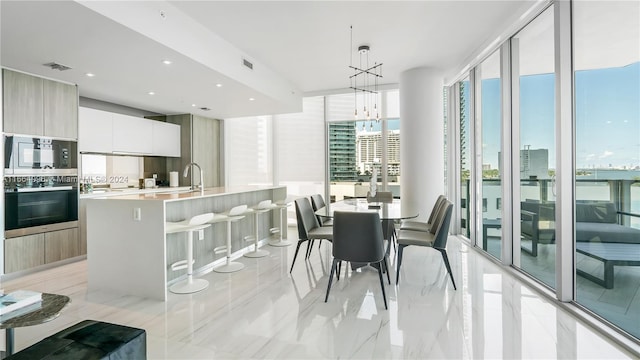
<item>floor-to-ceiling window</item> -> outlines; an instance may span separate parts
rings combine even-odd
[[[323,96],[303,98],[303,111],[300,113],[273,115],[273,124],[274,166],[275,181],[280,185],[287,186],[287,194],[293,197],[300,195],[324,194],[325,188],[325,137],[324,100]],[[288,217],[291,221],[295,221],[295,209],[292,205],[288,207]]]
[[[502,206],[499,156],[501,151],[501,101],[500,52],[496,51],[486,59],[477,67],[476,78],[479,83],[476,113],[481,125],[481,147],[475,146],[481,153],[482,162],[477,170],[482,172],[482,182],[480,198],[476,200],[476,204],[479,208],[477,213],[481,215],[482,234],[478,244],[486,251],[496,258],[501,258],[501,229],[502,225],[501,212]]]
[[[457,95],[458,99],[457,117],[456,118],[459,122],[459,160],[460,182],[459,186],[460,202],[458,206],[460,206],[460,225],[461,233],[468,238],[470,237],[469,227],[470,203],[469,184],[471,172],[471,147],[470,118],[470,87],[469,76],[457,83],[459,91]]]
[[[483,51],[501,48],[503,63],[498,62],[497,52],[479,63],[470,65],[471,83],[461,76],[453,86],[458,97],[455,109],[459,158],[456,188],[460,209],[460,234],[473,238],[476,245],[508,265],[512,265],[555,290],[560,301],[573,301],[635,337],[640,339],[640,2],[620,1],[558,1],[539,5],[529,16],[522,19],[521,28],[509,36],[509,45],[497,42]],[[472,104],[472,124],[466,123],[466,104]],[[511,97],[501,93],[500,85],[511,86]],[[501,160],[510,161],[511,171],[503,171]],[[513,184],[503,184],[498,174],[509,177]],[[511,82],[501,81],[500,74],[510,74]],[[511,112],[511,117],[500,115],[500,109]],[[500,229],[512,224],[513,232]],[[505,192],[503,185],[513,188],[511,199],[509,189]],[[500,210],[506,203],[512,211]],[[513,245],[513,253],[505,251],[508,246]],[[509,151],[508,156],[501,156],[500,151]],[[511,57],[506,56],[506,49],[511,49]]]
[[[329,189],[331,202],[354,197],[365,197],[370,189],[372,174],[377,174],[376,182],[378,190],[382,190],[384,186],[396,196],[400,196],[399,180],[400,172],[400,148],[399,107],[399,90],[386,91],[385,96],[378,96],[376,107],[380,110],[381,120],[372,115],[368,119],[362,110],[358,118],[354,117],[354,107],[365,102],[360,95],[348,94],[327,96],[328,125]],[[383,184],[383,174],[387,180],[387,184]]]
[[[515,209],[513,217],[514,221],[520,221],[520,264],[514,264],[551,287],[555,287],[555,213],[554,209],[555,199],[553,184],[555,169],[555,125],[554,24],[553,9],[551,6],[515,35],[511,41],[513,88],[513,96],[518,98],[513,103],[514,121],[519,121],[519,147],[518,151],[520,203],[520,207]]]
[[[271,185],[273,181],[273,150],[271,137],[272,133],[272,116],[256,116],[250,117],[227,119],[224,122],[225,144],[225,160],[226,186],[247,185]]]
[[[577,302],[637,337],[640,337],[640,253],[640,2],[573,2],[573,9],[575,108],[575,198],[576,266],[578,274],[576,281]]]

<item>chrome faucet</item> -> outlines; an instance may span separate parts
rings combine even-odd
[[[200,178],[200,182],[199,186],[201,195],[204,195],[204,181],[203,172],[200,166],[196,163],[195,162],[191,162],[185,166],[185,168],[183,172],[183,177],[187,177],[189,172],[189,168],[193,165],[199,169]],[[196,186],[194,185],[192,180],[192,183],[191,190],[195,190]]]

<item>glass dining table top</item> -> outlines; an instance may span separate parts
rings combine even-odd
[[[332,218],[334,211],[370,212],[378,212],[381,220],[401,220],[406,219],[415,218],[419,215],[416,213],[402,213],[401,208],[401,199],[393,199],[393,202],[388,203],[378,202],[367,202],[367,199],[362,199],[347,199],[328,204],[324,207],[317,210],[314,214],[328,218]]]

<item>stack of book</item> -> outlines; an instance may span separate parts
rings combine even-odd
[[[28,290],[19,290],[6,294],[0,294],[0,323],[15,317],[40,309],[42,301],[42,293]]]

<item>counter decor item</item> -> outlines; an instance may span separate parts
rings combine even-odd
[[[144,188],[147,189],[155,188],[156,184],[156,182],[154,178],[145,178],[144,181]]]
[[[179,185],[179,176],[177,171],[173,171],[169,172],[169,186],[172,187],[178,187]]]

